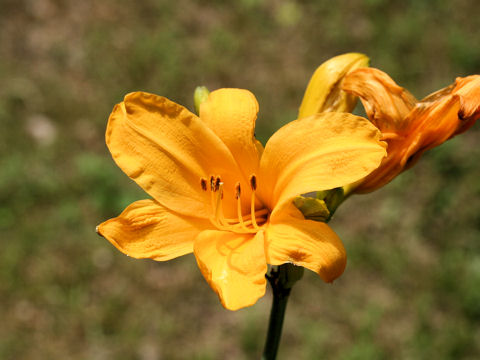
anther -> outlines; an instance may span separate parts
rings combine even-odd
[[[218,191],[220,187],[221,180],[220,177],[217,177],[215,181],[215,184],[214,191]]]
[[[250,184],[252,189],[251,202],[251,217],[252,225],[254,229],[258,230],[258,225],[256,221],[255,214],[255,199],[256,201],[255,193],[257,186],[256,176],[252,174],[250,177]]]
[[[210,178],[210,190],[213,192],[215,188],[215,177],[212,175]]]
[[[207,191],[207,180],[205,178],[201,178],[200,181],[201,187],[203,191]]]
[[[238,200],[239,199],[241,195],[241,191],[240,182],[237,182],[235,188],[236,193],[235,194],[235,198]]]
[[[252,190],[256,191],[257,185],[256,176],[252,174],[250,177],[250,183]]]

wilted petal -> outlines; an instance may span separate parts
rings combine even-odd
[[[392,138],[388,140],[388,152],[387,156],[379,167],[366,177],[358,186],[355,191],[359,193],[364,193],[373,191],[383,186],[392,180],[403,171],[414,165],[425,151],[441,144],[456,134],[459,122],[458,114],[460,110],[460,99],[458,95],[441,98],[431,103],[422,102],[417,104],[413,110],[407,116],[406,121],[410,123],[409,132],[396,138]]]
[[[462,133],[470,128],[480,117],[480,75],[473,75],[463,78],[457,78],[453,92],[453,94],[460,96],[461,106],[459,117],[462,120],[456,134]]]
[[[406,164],[408,158],[420,151],[425,151],[441,144],[450,138],[455,135],[460,121],[458,115],[461,107],[459,95],[453,95],[439,100],[432,103],[418,103],[417,105],[408,116],[408,121],[412,123],[410,132],[406,137],[404,142],[407,147],[402,166]]]
[[[411,121],[415,123],[414,131],[420,131],[425,128],[432,128],[443,135],[447,134],[447,139],[452,136],[462,133],[469,129],[480,117],[480,75],[473,75],[464,78],[458,77],[454,83],[447,87],[437,91],[424,98],[417,106],[421,109],[425,109],[429,114],[429,120],[427,123],[425,118],[418,117],[414,114],[409,114]],[[444,113],[449,110],[449,106],[456,106],[457,101],[459,107],[457,117],[452,116],[445,118]],[[436,118],[434,114],[439,114],[443,117],[442,121],[432,119]],[[448,127],[444,126],[448,123]]]
[[[360,97],[369,118],[382,132],[393,132],[397,133],[404,132],[409,124],[406,117],[413,108],[417,102],[413,95],[403,88],[397,85],[386,73],[374,68],[362,68],[351,72],[346,75],[342,85],[343,90]]]

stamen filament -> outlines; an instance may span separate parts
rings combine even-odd
[[[256,222],[262,224],[265,223],[267,220],[267,218],[263,218],[263,217],[259,219],[255,219],[258,221]],[[252,224],[252,220],[246,220],[248,221],[244,221],[245,226],[247,226]]]
[[[255,230],[257,230],[259,229],[258,225],[256,221],[255,210],[255,190],[252,189],[251,204],[251,217],[252,225]]]
[[[219,210],[218,207],[218,196],[217,198],[217,202],[215,198],[215,193],[217,190],[217,180],[219,180],[219,178],[215,178],[214,176],[211,176],[210,179],[211,202],[211,204],[212,212],[216,215],[212,215],[210,218],[210,222],[216,227],[221,230],[226,230],[225,226],[224,225],[220,223],[218,215],[217,215]]]
[[[211,186],[211,207],[213,212],[215,213],[215,201],[214,186]]]
[[[240,182],[237,183],[235,187],[235,197],[237,201],[237,219],[226,218],[223,209],[224,184],[219,176],[210,176],[210,182],[211,202],[212,214],[210,217],[210,221],[217,229],[225,231],[230,231],[238,233],[256,233],[259,229],[259,224],[262,225],[267,221],[269,212],[266,208],[256,211],[255,210],[255,203],[256,178],[254,174],[250,178],[250,183],[252,190],[250,214],[243,216],[242,211],[241,193]],[[201,178],[201,188],[206,191],[207,179]]]
[[[215,219],[217,219],[222,226],[224,226],[228,225],[225,220],[225,218],[223,212],[222,200],[223,196],[223,182],[219,181],[218,182],[219,178],[217,178],[217,182],[215,187],[215,191],[218,191],[216,201],[215,215]]]
[[[267,209],[263,208],[263,209],[255,211],[255,217],[257,217],[258,218],[263,216],[264,215],[268,215],[269,213],[269,211]],[[245,221],[243,222],[250,220],[251,218],[251,214],[247,214],[247,215],[242,216],[242,219]],[[225,220],[228,222],[236,222],[239,220],[235,219],[226,218]]]
[[[236,193],[237,207],[238,225],[243,229],[249,232],[253,230],[248,228],[244,221],[242,214],[241,194],[241,189],[239,181],[236,185]]]

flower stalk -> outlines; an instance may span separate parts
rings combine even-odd
[[[304,268],[289,263],[278,266],[272,266],[266,276],[272,288],[273,297],[268,329],[262,360],[275,360],[277,354],[281,338],[286,308],[291,291],[294,284],[303,277]],[[302,213],[307,220],[311,220],[323,222],[328,222],[331,218],[338,207],[350,194],[345,193],[344,188],[336,188],[329,190],[316,192],[315,198],[299,196],[295,199],[293,203]]]
[[[269,322],[268,330],[262,360],[271,360],[276,359],[277,353],[281,338],[284,319],[286,308],[291,290],[295,283],[302,278],[304,270],[305,268],[288,263],[278,266],[272,266],[269,273],[266,276],[272,288],[273,294],[273,299]]]

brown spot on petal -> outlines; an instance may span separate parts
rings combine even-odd
[[[298,250],[292,251],[288,254],[290,259],[293,263],[302,262],[306,260],[310,257],[310,255],[303,251],[299,249]]]

